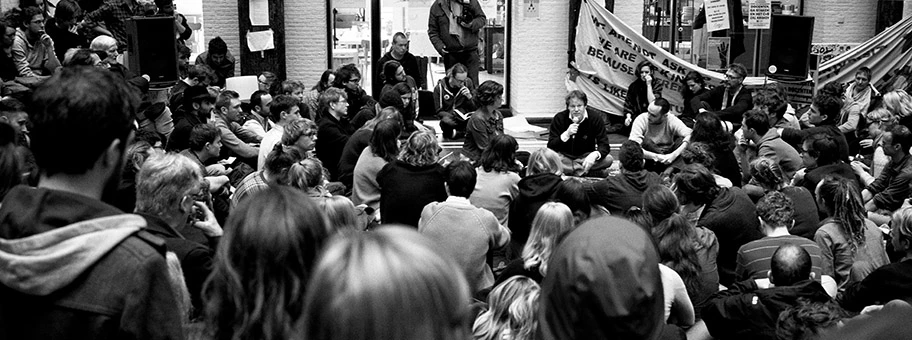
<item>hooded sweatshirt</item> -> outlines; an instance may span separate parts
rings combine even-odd
[[[0,207],[0,298],[0,338],[17,339],[52,339],[75,338],[98,339],[118,338],[131,339],[174,339],[183,337],[177,302],[169,282],[162,240],[143,231],[145,220],[139,216],[124,214],[112,206],[77,194],[19,186],[10,191]]]
[[[539,314],[539,339],[656,339],[662,331],[664,323],[664,297],[658,264],[658,255],[650,235],[642,228],[628,221],[614,217],[606,216],[585,222],[569,234],[555,249],[542,285]]]
[[[521,250],[528,238],[531,230],[531,224],[539,208],[550,199],[557,186],[562,182],[562,178],[558,175],[546,173],[528,176],[519,181],[518,185],[519,191],[519,196],[513,201],[510,211],[513,212],[508,222],[512,234],[511,239],[514,245],[520,247],[516,250]]]
[[[610,176],[603,180],[591,184],[587,189],[592,204],[604,206],[611,214],[622,214],[632,207],[642,205],[642,195],[646,188],[654,184],[662,184],[661,178],[655,173],[643,170],[632,172],[624,171],[620,174],[616,176]]]

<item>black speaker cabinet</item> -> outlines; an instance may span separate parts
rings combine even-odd
[[[131,70],[140,74],[146,74],[150,76],[150,87],[165,87],[174,85],[178,80],[177,50],[174,23],[174,18],[161,16],[159,17],[134,17],[126,22],[128,41],[129,66]]]
[[[812,38],[814,25],[814,17],[787,15],[773,15],[771,22],[771,36],[769,52],[769,67],[765,73],[772,77],[797,78],[806,78],[808,73]]]

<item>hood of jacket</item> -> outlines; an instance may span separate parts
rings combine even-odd
[[[518,184],[518,188],[521,196],[533,199],[548,199],[562,180],[561,176],[553,174],[537,174],[523,178]]]
[[[783,311],[794,306],[799,305],[799,299],[807,300],[811,302],[825,302],[830,300],[829,296],[818,281],[814,280],[805,280],[790,286],[774,287],[767,289],[756,290],[756,294],[766,307],[778,311]]]
[[[20,186],[9,192],[0,209],[0,266],[0,283],[26,294],[42,296],[50,294],[66,286],[74,280],[125,239],[145,227],[146,223],[142,217],[130,214],[124,214],[112,206],[79,195],[46,189],[37,189]]]
[[[644,230],[628,221],[614,217],[607,216],[587,221],[573,231],[563,240],[555,251],[549,264],[549,270],[542,285],[541,305],[539,319],[541,338],[546,339],[656,339],[664,323],[664,304],[663,291],[658,264],[658,255],[650,235]]]

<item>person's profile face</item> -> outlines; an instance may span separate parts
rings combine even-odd
[[[295,143],[294,146],[301,151],[305,152],[315,149],[316,134],[313,132],[301,135]]]
[[[37,14],[32,17],[28,24],[28,29],[30,33],[35,34],[40,34],[44,33],[45,29],[45,20],[43,14]]]
[[[808,117],[809,121],[813,124],[817,124],[823,121],[824,120],[824,116],[820,113],[818,108],[816,105],[812,104],[808,112]]]
[[[401,66],[400,65],[397,69],[395,76],[396,79],[401,82],[404,81],[406,81],[406,74],[403,67]]]
[[[216,136],[216,137],[209,147],[209,151],[210,155],[215,156],[219,156],[222,145],[221,138],[220,136]]]
[[[696,92],[700,90],[702,86],[698,83],[692,80],[687,80],[686,83],[686,85],[691,92]]]
[[[884,132],[882,139],[882,148],[885,155],[890,156],[894,155],[897,151],[897,147],[893,143],[892,132]]]
[[[808,152],[813,149],[811,141],[807,141],[802,143],[801,149],[799,153],[801,157],[804,166],[809,168],[816,167],[817,163],[816,162],[816,158],[812,157]]]
[[[262,76],[258,76],[257,81],[258,79],[258,90],[262,91],[266,91],[268,92],[270,87],[272,84],[268,81],[266,77],[261,75]]]
[[[240,119],[241,105],[241,101],[238,99],[231,99],[230,104],[226,109],[226,116],[230,122],[235,122]]]
[[[654,125],[663,123],[666,119],[666,113],[662,113],[662,108],[654,103],[649,105],[647,109],[648,115],[648,119],[649,123]]]

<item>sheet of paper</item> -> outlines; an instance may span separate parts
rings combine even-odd
[[[269,17],[269,5],[268,0],[250,0],[249,5],[249,15],[252,26],[270,26]]]
[[[730,16],[727,0],[707,0],[705,3],[705,13],[707,20],[707,24],[708,32],[713,32],[721,30],[726,30],[730,28],[730,24],[729,20]]]
[[[247,41],[248,47],[251,52],[256,52],[273,49],[275,48],[274,37],[274,31],[270,29],[265,31],[251,32],[247,32]]]

